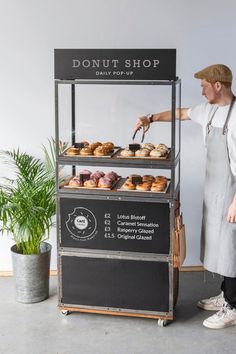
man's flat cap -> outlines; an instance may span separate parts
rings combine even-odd
[[[200,71],[194,74],[194,77],[198,79],[204,79],[208,81],[209,82],[214,83],[218,81],[221,82],[227,82],[231,83],[233,78],[231,70],[225,65],[221,64],[216,64],[207,67]]]

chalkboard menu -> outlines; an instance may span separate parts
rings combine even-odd
[[[64,247],[94,249],[111,250],[142,252],[164,254],[169,254],[170,244],[170,209],[168,203],[158,203],[136,202],[124,201],[88,200],[77,198],[60,198],[60,246]]]

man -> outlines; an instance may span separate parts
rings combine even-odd
[[[196,73],[194,77],[201,80],[202,95],[206,97],[207,102],[192,108],[182,108],[180,112],[180,120],[186,120],[190,119],[200,124],[203,129],[207,153],[205,186],[204,190],[203,213],[201,243],[201,259],[205,268],[224,277],[221,287],[222,292],[217,296],[199,301],[197,305],[204,310],[219,311],[204,321],[203,325],[209,328],[218,329],[236,325],[236,107],[235,98],[231,90],[232,78],[232,72],[226,65],[216,64],[208,67]],[[136,124],[136,129],[144,125],[146,132],[149,128],[151,123],[161,121],[171,121],[171,112],[167,111],[139,118]]]

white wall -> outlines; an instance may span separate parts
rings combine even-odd
[[[0,149],[9,149],[18,147],[37,156],[41,156],[41,144],[46,143],[48,137],[54,135],[53,48],[177,48],[177,75],[182,78],[182,106],[189,106],[201,102],[199,82],[193,78],[193,73],[206,66],[215,63],[226,63],[236,72],[234,37],[236,30],[235,14],[236,10],[236,0],[200,0],[195,2],[187,0],[90,0],[86,1],[78,0],[1,0],[0,23],[0,76],[1,80],[0,89]],[[182,207],[187,228],[188,250],[185,265],[199,265],[199,243],[201,212],[201,205],[204,171],[204,151],[200,128],[191,122],[185,122],[182,129],[182,177],[181,181],[182,195]],[[0,240],[0,270],[11,270],[11,264],[9,247],[12,242],[4,235]],[[56,268],[55,246],[51,267]],[[51,242],[55,245],[55,229],[51,236]],[[0,164],[0,177],[6,173]],[[153,110],[161,108],[157,105]]]

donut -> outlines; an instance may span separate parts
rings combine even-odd
[[[135,190],[136,189],[136,185],[129,181],[127,181],[123,184],[122,188],[128,190]]]
[[[155,179],[156,182],[161,182],[159,181],[163,182],[161,181],[166,182],[167,182],[167,177],[163,176],[157,176]]]
[[[149,156],[150,152],[148,149],[143,149],[145,148],[138,150],[136,150],[135,155],[137,157],[145,157]]]
[[[93,152],[90,147],[85,147],[80,150],[80,155],[84,155],[85,156],[94,154],[93,153]]]
[[[115,150],[114,149],[114,144],[111,142],[106,142],[102,144],[102,146],[108,149],[109,149],[109,151]]]
[[[66,151],[66,155],[78,155],[80,153],[80,149],[79,148],[71,147]]]
[[[81,181],[79,181],[81,180],[77,178],[73,178],[69,181],[68,185],[71,187],[81,187],[83,186],[83,182]]]
[[[162,148],[168,151],[168,148],[165,144],[161,143],[156,146],[156,148],[160,149],[158,148]]]
[[[141,146],[142,150],[144,148],[149,150],[150,151],[156,147],[152,144],[150,143],[142,143]]]
[[[93,179],[88,179],[90,180],[86,180],[84,183],[84,187],[89,188],[96,188],[97,186],[97,184],[95,180]]]
[[[153,182],[155,180],[154,176],[150,175],[145,175],[142,177],[142,181],[145,182]]]
[[[112,183],[111,179],[110,179],[106,177],[101,177],[98,182],[98,187],[101,188],[110,188],[112,187]]]
[[[133,157],[134,155],[134,151],[133,151],[128,148],[126,148],[122,150],[121,149],[120,156],[125,157]]]
[[[109,149],[107,149],[102,146],[98,146],[93,152],[95,156],[103,156],[107,155],[109,151],[107,150]]]
[[[162,157],[163,155],[162,151],[161,151],[157,149],[153,149],[150,153],[150,156],[153,157]]]
[[[89,147],[90,147],[93,152],[97,147],[102,145],[103,144],[99,142],[95,142],[89,145]]]
[[[91,179],[100,180],[98,179],[104,176],[104,173],[101,171],[96,171],[90,175],[90,176]]]
[[[147,191],[151,190],[150,189],[150,184],[148,183],[140,183],[142,184],[137,184],[136,186],[136,190]]]

